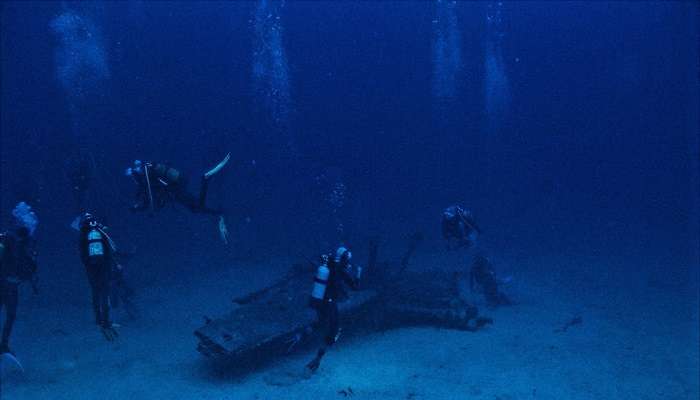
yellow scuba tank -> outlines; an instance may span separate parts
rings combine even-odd
[[[88,256],[93,259],[95,258],[104,256],[104,246],[102,240],[103,236],[99,229],[93,227],[88,233],[87,239],[88,241]]]
[[[317,269],[316,275],[314,279],[314,283],[312,289],[310,302],[312,306],[318,306],[322,304],[324,299],[330,273],[330,271],[326,263],[322,263]]]

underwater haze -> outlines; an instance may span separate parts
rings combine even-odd
[[[20,282],[16,323],[9,339],[12,357],[0,357],[0,399],[517,399],[697,399],[700,395],[700,121],[698,3],[691,1],[628,2],[292,1],[201,2],[133,1],[116,2],[7,1],[0,4],[0,233],[23,223],[12,212],[25,201],[39,220],[34,235],[38,268],[31,282]],[[313,373],[304,368],[323,340],[320,332],[261,362],[202,354],[203,328],[232,320],[241,306],[230,301],[290,279],[288,271],[344,246],[352,250],[354,264],[370,267],[377,242],[381,268],[401,264],[396,281],[416,279],[410,297],[390,296],[424,310],[447,298],[430,322],[387,321],[392,329],[351,329],[362,324],[341,307],[341,334]],[[116,339],[95,323],[89,265],[83,265],[81,234],[70,226],[84,211],[93,214],[116,244],[133,311],[109,301]],[[449,249],[441,227],[444,210],[453,204],[465,208],[478,224],[467,246]],[[508,304],[491,305],[486,294],[465,285],[476,256],[487,257]],[[473,331],[456,328],[442,319],[458,302],[491,322]],[[247,314],[240,335],[264,322],[267,309],[296,313],[290,304],[259,303],[261,312]],[[203,183],[207,200],[197,204],[201,177],[230,153],[230,162]],[[161,163],[177,172],[147,178],[134,159],[156,171]],[[374,287],[382,274],[367,267],[359,287]],[[8,296],[0,286],[0,324],[7,327]],[[288,294],[310,296],[316,269],[303,276],[310,292]],[[387,305],[378,300],[359,314]]]

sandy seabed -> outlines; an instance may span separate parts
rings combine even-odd
[[[649,270],[631,278],[611,272],[593,277],[580,274],[576,260],[559,260],[543,257],[525,262],[502,260],[496,265],[515,279],[505,290],[519,303],[512,307],[491,310],[483,306],[483,313],[494,318],[494,324],[477,333],[422,327],[401,329],[358,337],[345,337],[329,352],[316,375],[301,379],[302,366],[314,355],[311,348],[246,374],[229,376],[213,373],[211,363],[195,351],[196,341],[192,332],[203,323],[203,315],[215,316],[224,313],[231,297],[265,285],[280,271],[265,270],[258,265],[239,265],[227,272],[207,274],[185,284],[166,281],[142,289],[138,297],[144,316],[131,322],[118,312],[114,319],[121,324],[119,340],[108,344],[92,323],[88,297],[71,293],[34,297],[24,294],[12,345],[25,367],[25,373],[5,371],[2,386],[2,400],[59,399],[173,399],[503,399],[699,399],[698,301],[696,281],[665,280]],[[414,262],[413,269],[427,264],[436,267],[452,262],[444,257],[423,255]],[[562,327],[576,316],[582,322],[562,331]],[[549,263],[555,273],[541,273]],[[482,301],[475,296],[473,300],[482,307]]]

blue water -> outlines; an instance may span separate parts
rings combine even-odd
[[[686,315],[693,328],[688,346],[697,348],[697,302],[699,257],[699,178],[698,5],[693,2],[276,2],[261,0],[253,2],[4,2],[1,7],[0,210],[3,230],[13,226],[12,209],[20,200],[29,203],[38,215],[37,237],[41,288],[38,300],[27,292],[23,300],[34,317],[28,319],[20,306],[16,336],[36,328],[35,323],[59,324],[62,307],[74,306],[84,311],[82,327],[61,328],[73,335],[93,330],[87,285],[77,251],[77,236],[68,226],[80,211],[91,211],[107,224],[120,247],[136,253],[130,275],[137,289],[180,288],[196,293],[192,278],[249,262],[264,265],[273,258],[320,254],[343,242],[364,259],[368,237],[380,237],[399,250],[407,236],[417,231],[425,234],[424,259],[445,252],[439,225],[442,209],[456,203],[471,209],[484,231],[478,246],[505,266],[521,283],[562,272],[556,264],[537,264],[526,277],[517,277],[518,263],[538,258],[594,261],[577,264],[578,273],[562,278],[575,288],[584,275],[601,278],[617,293],[641,279],[679,302],[670,314]],[[219,242],[215,220],[173,205],[152,216],[131,213],[135,185],[122,171],[136,159],[168,162],[190,176],[190,190],[197,190],[197,177],[230,152],[233,160],[210,184],[208,204],[224,208],[231,236],[228,246]],[[81,200],[69,177],[75,171],[89,171],[88,187]],[[43,339],[21,337],[12,348],[21,355]],[[182,330],[184,351],[197,358],[191,336],[194,323]],[[697,376],[680,371],[691,399],[697,392]],[[50,364],[35,362],[34,377],[49,373]],[[16,391],[27,381],[12,381]]]

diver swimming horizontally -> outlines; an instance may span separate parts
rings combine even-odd
[[[143,162],[139,160],[135,160],[132,167],[127,168],[126,175],[132,177],[137,185],[137,201],[132,207],[132,211],[141,211],[148,210],[153,211],[163,208],[170,200],[179,203],[194,213],[200,213],[219,216],[219,230],[222,240],[226,243],[228,239],[228,232],[222,210],[206,207],[206,197],[210,180],[216,173],[220,172],[230,159],[230,152],[221,162],[202,176],[200,189],[198,197],[187,191],[187,179],[180,171],[164,163]]]

